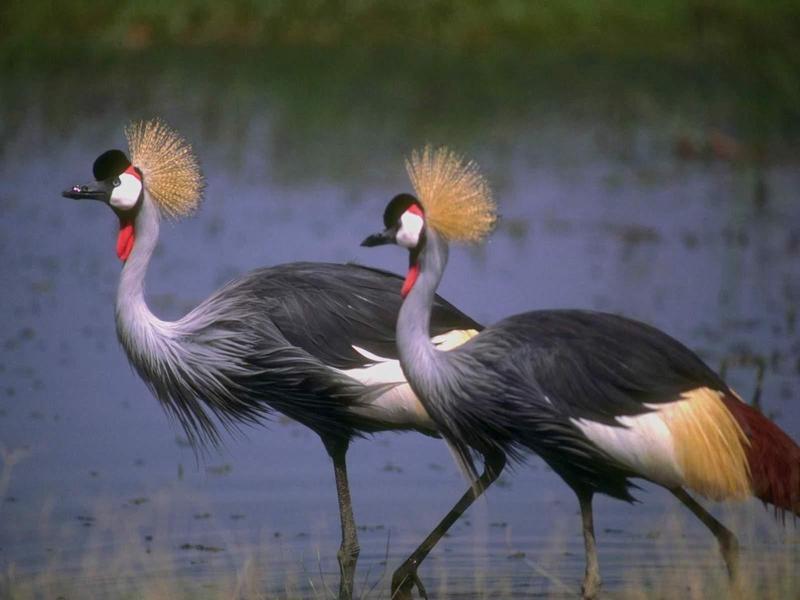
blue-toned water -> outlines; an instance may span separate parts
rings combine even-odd
[[[619,312],[659,326],[701,353],[716,368],[728,357],[730,380],[747,399],[754,393],[758,363],[765,365],[762,408],[796,439],[800,438],[800,172],[789,142],[766,134],[757,152],[735,116],[704,112],[705,95],[689,86],[679,101],[647,86],[606,90],[602,72],[573,95],[565,82],[548,90],[548,69],[518,83],[507,81],[495,92],[474,89],[453,75],[431,73],[393,77],[346,61],[299,68],[284,56],[264,60],[264,73],[245,57],[209,63],[174,59],[146,76],[125,62],[93,66],[102,76],[78,96],[72,84],[84,75],[83,65],[13,75],[0,105],[3,135],[0,164],[0,438],[4,466],[0,483],[0,590],[39,590],[39,597],[168,597],[181,593],[328,597],[337,585],[338,514],[331,465],[316,435],[283,419],[229,439],[222,451],[197,458],[128,365],[114,334],[113,303],[120,266],[114,251],[117,221],[106,207],[63,199],[60,190],[90,178],[93,158],[110,147],[124,147],[123,126],[132,118],[160,116],[193,142],[208,181],[206,200],[195,218],[165,227],[147,279],[150,306],[162,318],[177,318],[227,280],[253,267],[299,260],[352,261],[402,271],[407,257],[397,248],[361,249],[358,242],[379,228],[384,205],[395,193],[409,190],[402,159],[415,145],[444,142],[479,162],[495,190],[503,219],[485,248],[454,248],[441,293],[486,324],[531,308],[582,307]],[[568,488],[536,459],[503,477],[438,546],[420,572],[435,597],[574,597],[584,568],[577,505]],[[350,476],[361,545],[357,591],[369,597],[388,597],[390,574],[466,488],[442,442],[412,434],[383,434],[352,444]],[[662,490],[645,485],[637,507],[598,498],[595,512],[605,587],[617,595],[643,575],[681,595],[698,569],[712,580],[724,574],[711,537]],[[746,565],[798,565],[798,533],[772,522],[757,502],[714,510],[742,530]]]

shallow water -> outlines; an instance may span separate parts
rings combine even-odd
[[[534,65],[518,80],[484,64],[405,62],[388,74],[381,61],[299,53],[278,56],[170,57],[135,66],[125,59],[8,73],[0,105],[3,139],[0,155],[0,444],[4,453],[0,514],[0,572],[6,591],[36,584],[44,596],[101,597],[182,591],[322,597],[337,586],[338,517],[330,463],[316,436],[284,420],[231,437],[222,451],[198,459],[130,368],[114,337],[113,302],[119,265],[114,253],[116,220],[106,208],[60,198],[60,190],[89,178],[92,160],[103,150],[124,144],[122,126],[132,118],[160,115],[194,143],[208,180],[206,201],[194,219],[162,228],[162,243],[148,274],[149,299],[158,316],[174,319],[230,278],[256,266],[300,260],[353,261],[402,271],[405,258],[398,249],[363,250],[358,242],[379,227],[384,203],[407,187],[401,157],[426,141],[448,143],[480,162],[495,188],[502,213],[501,225],[485,248],[454,248],[441,292],[486,324],[524,309],[551,307],[583,307],[614,311],[654,323],[698,351],[715,367],[729,359],[728,379],[749,399],[755,388],[758,362],[765,364],[762,408],[796,439],[800,438],[798,310],[800,303],[800,182],[795,141],[768,129],[756,135],[745,108],[725,104],[723,83],[710,88],[689,77],[664,90],[665,73],[632,83],[614,69],[567,66]],[[576,502],[566,486],[535,459],[505,476],[432,553],[421,574],[435,597],[573,597],[582,577],[583,557]],[[466,487],[441,442],[411,434],[383,434],[354,443],[350,455],[351,484],[360,532],[359,590],[371,597],[387,597],[390,574]],[[710,537],[661,490],[645,485],[636,507],[605,499],[595,502],[600,555],[606,589],[621,594],[644,571],[655,587],[689,581],[697,569],[713,580],[723,574]],[[744,531],[746,565],[798,565],[798,533],[773,523],[756,502],[714,509]],[[88,71],[95,77],[78,95],[74,86]]]

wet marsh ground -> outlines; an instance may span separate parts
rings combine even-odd
[[[762,408],[796,439],[800,438],[800,322],[800,173],[797,112],[734,75],[711,77],[680,64],[559,58],[477,57],[295,49],[259,53],[228,49],[58,59],[34,68],[21,59],[7,64],[0,100],[0,316],[0,447],[3,453],[0,499],[0,595],[20,598],[329,597],[336,587],[339,528],[331,467],[317,437],[285,420],[232,436],[223,450],[197,457],[130,368],[114,337],[113,302],[119,265],[114,253],[115,220],[107,208],[61,199],[60,190],[90,177],[92,160],[105,149],[125,144],[121,128],[131,119],[160,115],[193,142],[208,179],[206,201],[194,219],[162,227],[162,243],[149,271],[148,292],[154,313],[175,319],[231,277],[257,266],[300,260],[356,261],[401,271],[406,258],[395,249],[368,252],[357,244],[379,226],[384,204],[394,193],[408,189],[401,159],[423,142],[446,143],[479,161],[495,188],[503,219],[486,247],[454,249],[441,291],[471,315],[487,323],[524,309],[579,306],[617,312],[655,324],[697,350],[713,367],[727,363],[729,380],[747,399],[753,395],[759,365],[764,365]],[[535,457],[502,478],[432,554],[420,573],[434,597],[576,597],[584,568],[576,499]],[[465,485],[441,442],[419,436],[386,434],[355,442],[350,454],[351,483],[361,544],[357,592],[367,598],[387,598],[391,572],[463,491]],[[644,484],[636,507],[603,498],[595,504],[599,550],[607,597],[725,597],[724,570],[710,536],[664,492]],[[754,501],[713,509],[741,535],[747,590],[781,599],[798,594],[799,536],[791,521],[784,528]]]

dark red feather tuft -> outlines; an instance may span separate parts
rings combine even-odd
[[[746,448],[754,495],[763,501],[773,505],[782,512],[788,511],[800,516],[800,447],[774,423],[765,417],[762,413],[735,397],[726,395],[723,402],[736,419],[750,442],[750,446]]]

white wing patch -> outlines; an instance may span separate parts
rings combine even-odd
[[[353,349],[372,363],[366,366],[341,371],[366,385],[379,384],[402,383],[406,382],[399,360],[382,357],[356,345],[352,345]],[[448,351],[459,346],[478,333],[475,329],[468,330],[453,330],[435,337],[431,340],[439,351]]]
[[[377,355],[363,348],[353,345],[353,349],[372,363],[367,366],[339,371],[366,385],[395,385],[393,387],[374,399],[367,405],[363,405],[350,409],[363,418],[400,427],[410,427],[434,432],[438,429],[424,407],[407,383],[399,361]],[[439,350],[449,350],[458,346],[478,333],[476,330],[454,330],[431,339]]]
[[[398,360],[382,357],[357,346],[353,345],[354,350],[373,363],[363,367],[340,371],[366,385],[394,385],[392,387],[366,404],[352,407],[351,411],[361,417],[377,423],[400,428],[412,428],[434,432],[438,429],[406,381],[402,369]]]
[[[616,417],[621,427],[610,426],[586,419],[570,419],[574,424],[594,443],[611,457],[640,475],[666,487],[684,486],[685,479],[676,454],[673,436],[659,412],[666,405],[646,405],[652,412],[636,416]]]
[[[398,360],[381,357],[357,346],[353,345],[354,350],[372,362],[373,363],[365,367],[343,370],[344,373],[366,385],[398,383],[405,383],[406,380]]]

